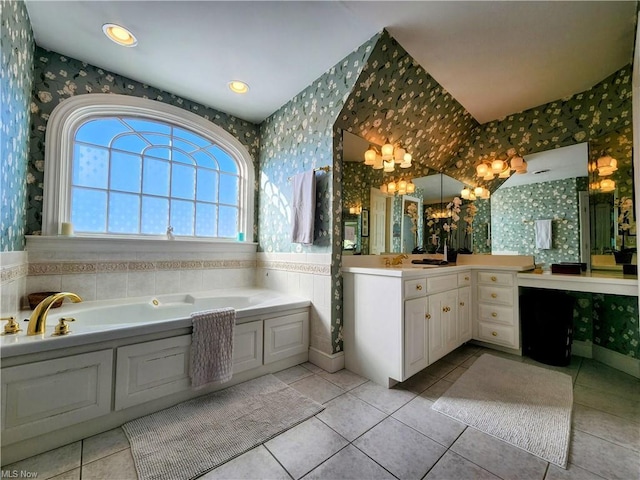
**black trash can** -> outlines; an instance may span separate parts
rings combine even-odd
[[[571,347],[573,336],[573,314],[575,298],[565,292],[540,289],[528,289],[520,297],[520,312],[522,335],[523,354],[539,362],[556,366],[567,366],[571,360]]]

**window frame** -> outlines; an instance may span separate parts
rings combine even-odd
[[[69,98],[55,107],[50,116],[47,128],[45,147],[45,164],[43,198],[42,235],[53,236],[60,234],[61,223],[70,221],[73,144],[76,131],[83,124],[91,119],[118,116],[138,117],[167,122],[202,136],[223,148],[238,163],[239,175],[239,211],[238,232],[245,232],[246,241],[253,239],[254,207],[254,170],[252,158],[244,145],[237,139],[221,127],[190,111],[171,105],[148,99],[123,95],[98,93],[81,95]],[[81,237],[118,238],[123,236],[134,239],[154,238],[150,235],[95,233],[81,233]],[[229,238],[188,236],[180,238],[195,239],[209,242],[229,241]]]

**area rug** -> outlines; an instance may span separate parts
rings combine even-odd
[[[561,467],[566,468],[569,447],[573,393],[571,376],[555,371],[484,354],[432,405],[433,409]]]
[[[271,375],[265,376],[187,401],[166,409],[124,424],[122,427],[131,444],[131,450],[139,480],[166,479],[192,479],[245,452],[325,409],[322,405],[308,398]]]

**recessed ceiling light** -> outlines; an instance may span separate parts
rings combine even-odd
[[[108,23],[109,24],[104,24],[102,28],[105,35],[111,40],[119,45],[127,47],[133,47],[137,45],[137,39],[130,31],[123,27],[119,25]]]
[[[248,92],[249,88],[249,86],[244,82],[236,80],[234,80],[228,83],[229,87],[234,93],[243,94]]]

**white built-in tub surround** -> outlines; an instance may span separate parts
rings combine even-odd
[[[311,253],[286,253],[258,252],[256,282],[257,286],[307,298],[312,301],[310,317],[310,342],[309,361],[333,373],[345,367],[343,353],[334,354],[331,341],[331,297],[331,254]]]
[[[20,308],[20,303],[25,294],[26,289],[27,263],[27,254],[23,251],[16,251],[12,252],[4,252],[0,253],[0,291],[1,295],[0,304],[0,317],[4,318],[14,315]]]
[[[76,236],[27,236],[26,244],[29,265],[26,288],[28,293],[43,291],[72,291],[87,301],[114,299],[181,292],[186,293],[224,288],[255,286],[256,244],[249,242],[178,239],[173,240],[161,239],[101,238]]]

